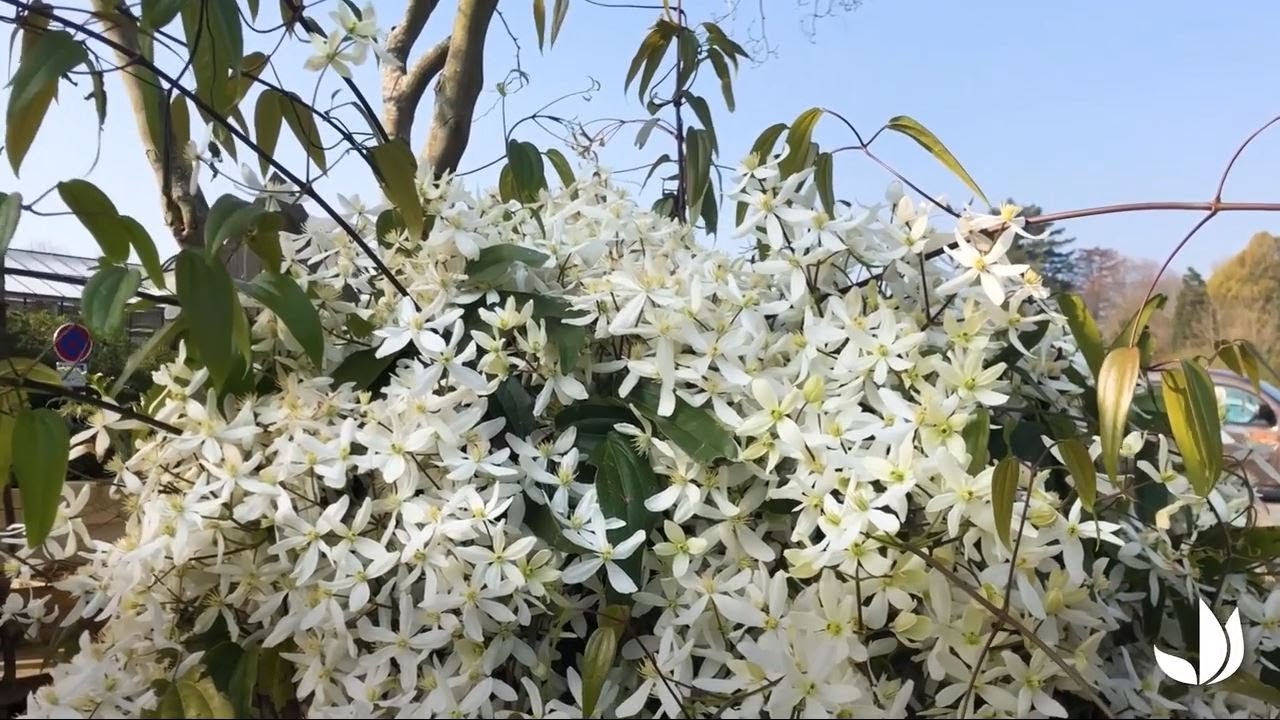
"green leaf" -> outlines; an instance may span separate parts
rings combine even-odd
[[[962,180],[975,193],[985,206],[990,207],[991,204],[977,184],[954,156],[936,136],[917,121],[907,116],[897,116],[890,119],[885,128],[905,135],[915,141],[925,149]]]
[[[117,397],[126,386],[127,382],[144,362],[158,351],[171,345],[181,328],[179,321],[175,319],[167,322],[158,330],[150,335],[144,344],[130,354],[123,369],[110,389],[111,397]]]
[[[1058,443],[1058,448],[1067,469],[1075,482],[1075,488],[1084,508],[1092,512],[1095,505],[1097,493],[1097,475],[1094,461],[1085,445],[1079,439],[1069,438]]]
[[[17,416],[12,433],[12,445],[22,450],[13,455],[12,469],[20,491],[28,547],[37,547],[43,544],[54,524],[67,471],[70,440],[66,420],[54,411],[42,408],[22,410]]]
[[[708,56],[713,67],[715,73],[720,81],[722,95],[727,109],[733,113],[735,109],[735,101],[732,80],[728,65],[719,50],[713,48],[708,51]]]
[[[1207,496],[1221,475],[1223,462],[1222,434],[1214,385],[1207,372],[1196,361],[1182,360],[1179,367],[1163,371],[1161,385],[1165,409],[1173,435],[1183,459],[1185,472],[1192,486],[1201,497]]]
[[[57,371],[45,364],[35,359],[16,357],[0,358],[0,377],[19,377],[35,381],[59,386],[63,385],[62,377]]]
[[[1242,347],[1240,341],[1215,341],[1215,354],[1231,371],[1250,380],[1256,392],[1262,393],[1260,372],[1257,365]]]
[[[527,438],[537,429],[537,422],[533,413],[533,402],[528,391],[515,376],[511,375],[504,379],[499,385],[493,396],[497,402],[506,420],[506,426],[508,431],[521,438]]]
[[[119,214],[114,204],[103,192],[90,182],[78,179],[58,183],[57,188],[62,200],[86,228],[98,243],[107,259],[113,263],[123,263],[128,260],[130,252],[128,231],[123,229]]]
[[[700,209],[704,193],[706,193],[710,184],[711,156],[711,146],[705,130],[695,128],[689,130],[686,135],[686,168],[687,208],[691,218]]]
[[[546,151],[545,155],[552,165],[565,188],[569,188],[575,184],[576,180],[575,174],[566,157],[558,150],[551,148]]]
[[[262,649],[258,663],[258,684],[261,693],[270,698],[271,703],[277,710],[282,711],[287,703],[295,697],[294,687],[291,681],[293,673],[293,664],[281,656],[281,652],[288,652],[288,645]]]
[[[179,694],[182,700],[183,715],[187,720],[217,718],[236,718],[235,711],[229,702],[214,685],[210,678],[205,677],[197,681],[183,680],[177,683]]]
[[[535,202],[538,198],[539,191],[547,188],[544,165],[541,154],[533,143],[512,140],[508,142],[507,157],[516,198],[525,203]]]
[[[679,71],[677,77],[677,92],[685,90],[698,65],[699,42],[696,33],[688,28],[680,28],[677,35],[677,57],[679,64]]]
[[[599,398],[594,398],[576,402],[557,413],[553,421],[558,433],[563,433],[574,427],[577,433],[577,445],[587,454],[593,453],[600,445],[606,436],[613,432],[614,426],[620,423],[636,424],[636,417],[631,411],[616,400]]]
[[[255,107],[254,116],[255,140],[257,145],[262,148],[263,153],[259,158],[260,173],[264,176],[268,173],[268,157],[274,155],[283,121],[280,93],[273,89],[265,89],[258,97]]]
[[[654,32],[659,33],[656,42],[651,45],[647,39],[642,49],[649,48],[641,74],[638,86],[638,97],[643,104],[651,82],[667,51],[677,29],[673,24],[661,19],[655,26]]]
[[[1007,548],[1012,548],[1011,527],[1014,501],[1021,472],[1021,466],[1017,458],[1011,456],[1003,458],[997,465],[992,476],[992,500],[995,526],[998,536]]]
[[[225,267],[216,260],[211,260],[195,250],[185,249],[179,253],[176,264],[176,290],[182,309],[187,338],[209,370],[215,384],[220,388],[228,381],[232,366],[232,358],[236,343],[234,314],[240,311],[231,279]]]
[[[607,676],[613,668],[616,657],[618,631],[613,628],[601,626],[595,629],[588,639],[584,651],[581,675],[582,681],[582,701],[583,715],[588,718],[594,715]]]
[[[705,230],[708,234],[716,234],[718,225],[718,216],[719,206],[718,199],[715,192],[704,193],[701,211],[701,216],[704,222]]]
[[[30,52],[23,52],[18,70],[14,74],[9,86],[9,98],[6,116],[5,142],[11,166],[16,177],[55,95],[60,77],[78,65],[88,62],[88,55],[83,45],[67,32],[46,30],[40,33]]]
[[[143,27],[153,30],[162,28],[174,19],[188,0],[142,0],[141,19]]]
[[[506,275],[513,263],[520,263],[532,268],[541,268],[549,261],[550,257],[536,250],[513,244],[508,243],[491,246],[481,249],[477,258],[467,263],[466,272],[471,282],[481,285],[492,285],[501,281]]]
[[[166,288],[165,273],[156,246],[143,226],[131,216],[121,215],[120,220],[121,229],[128,240],[130,246],[139,259],[152,283],[158,288]]]
[[[581,550],[564,536],[559,523],[552,514],[549,508],[542,504],[526,499],[525,508],[524,523],[535,536],[545,542],[549,547],[566,553],[577,552]]]
[[[832,154],[824,151],[817,156],[815,163],[814,181],[825,212],[829,218],[834,218],[836,213],[833,183],[833,171],[834,159]]]
[[[91,91],[90,95],[94,101],[95,110],[97,115],[99,128],[100,132],[105,123],[107,112],[107,98],[103,72],[96,69],[90,70],[91,84]]]
[[[1140,368],[1140,352],[1134,346],[1112,349],[1106,356],[1099,370],[1097,384],[1097,398],[1100,432],[1104,467],[1110,479],[1114,482],[1118,479],[1120,446],[1125,434],[1129,412]]]
[[[546,324],[549,338],[557,347],[560,372],[567,375],[576,368],[586,342],[586,328],[549,319]]]
[[[353,353],[345,358],[331,374],[334,386],[338,386],[348,382],[354,383],[356,390],[368,389],[382,373],[397,360],[397,354],[391,354],[381,358],[376,355],[376,348],[367,348]]]
[[[751,148],[751,153],[755,155],[758,161],[762,164],[768,160],[777,141],[784,131],[788,129],[787,125],[783,123],[777,123],[763,130]]]
[[[609,532],[610,542],[620,542],[639,530],[647,533],[657,523],[658,515],[645,507],[645,500],[658,493],[661,489],[647,460],[639,457],[621,434],[611,430],[591,454],[591,463],[596,467],[596,486],[601,506],[607,517],[623,519],[625,525]],[[637,551],[619,564],[639,586],[643,552]]]
[[[567,13],[569,6],[569,0],[555,0],[552,13],[551,45],[553,46],[556,42]]]
[[[280,253],[278,237],[284,218],[277,212],[267,210],[260,206],[231,195],[224,195],[216,200],[207,217],[205,229],[206,241],[205,251],[208,256],[213,257],[230,241],[240,241],[246,243],[254,253],[263,259],[271,271],[276,271],[280,266]]]
[[[1111,347],[1118,347],[1130,344],[1131,338],[1135,337],[1134,327],[1136,323],[1138,336],[1146,330],[1152,313],[1164,307],[1168,298],[1162,294],[1157,294],[1149,299],[1143,306],[1126,324],[1123,330],[1112,341]]]
[[[421,238],[425,222],[424,214],[416,183],[417,159],[405,140],[395,139],[373,148],[370,155],[379,176],[379,182],[384,194],[393,206],[399,211],[411,238]]]
[[[1090,369],[1096,379],[1101,368],[1105,354],[1102,338],[1094,319],[1081,296],[1071,293],[1064,293],[1058,296],[1059,307],[1067,321],[1077,345],[1083,354]]]
[[[779,164],[779,171],[784,178],[789,176],[803,169],[809,153],[814,129],[823,112],[821,108],[812,108],[801,113],[791,125],[787,135],[786,142],[788,150],[787,155],[782,158]]]
[[[277,101],[284,120],[312,162],[323,172],[328,171],[324,147],[312,109],[306,102],[293,93],[277,94]]]
[[[713,119],[708,104],[705,99],[690,92],[686,91],[684,95],[685,100],[693,110],[706,132],[712,154],[718,154],[719,150],[717,138],[714,130]]]
[[[962,436],[965,442],[966,451],[970,458],[968,469],[969,474],[976,474],[986,467],[989,461],[990,414],[987,408],[980,406],[962,430]]]
[[[1280,708],[1280,688],[1267,684],[1247,672],[1238,672],[1218,684],[1218,691],[1243,695],[1263,702],[1274,708]]]
[[[270,212],[258,218],[246,240],[251,251],[263,261],[265,267],[272,272],[278,272],[283,264],[283,257],[279,239],[280,232],[283,228],[285,219],[283,214],[279,212]]]
[[[155,718],[185,718],[180,692],[177,683],[165,681],[164,692],[159,694],[159,699],[157,707],[148,717]]]
[[[738,65],[737,61],[738,57],[746,58],[750,57],[746,50],[739,44],[728,37],[720,27],[715,22],[704,22],[703,26],[707,31],[710,44],[732,60],[736,69]]]
[[[18,192],[12,192],[3,195],[3,199],[0,199],[0,259],[4,256],[16,231],[21,214],[22,195]]]
[[[666,153],[664,153],[651,164],[642,184],[642,188],[645,187],[655,171],[660,167],[666,164],[673,162],[672,158]]]
[[[540,52],[544,47],[544,43],[546,19],[546,13],[545,0],[533,0],[533,16],[538,44]]]
[[[243,60],[243,43],[242,30],[237,3],[224,0],[201,0],[184,2],[181,12],[192,68],[196,81],[196,96],[220,113],[228,115],[238,100],[236,84],[232,80],[239,73]]]
[[[641,382],[627,399],[637,411],[652,423],[661,435],[677,445],[696,461],[703,464],[709,464],[722,459],[734,460],[738,454],[738,449],[731,434],[720,423],[713,413],[704,408],[693,406],[676,396],[674,408],[670,416],[663,417],[659,413],[660,395],[659,388],[652,383]]]
[[[315,367],[322,367],[325,345],[323,328],[317,309],[306,294],[290,276],[274,272],[264,272],[249,283],[242,283],[239,289],[267,308],[281,320],[301,346]]]
[[[117,265],[108,265],[99,269],[84,285],[82,297],[82,315],[89,329],[94,333],[100,335],[110,335],[119,330],[123,325],[126,304],[136,293],[141,283],[141,275],[138,270]]]
[[[234,711],[234,717],[244,718],[253,717],[254,703],[258,681],[261,647],[255,644],[246,649],[237,662],[232,673],[227,694]]]

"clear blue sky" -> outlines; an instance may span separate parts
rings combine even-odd
[[[1009,196],[1053,210],[1140,200],[1202,200],[1209,196],[1232,149],[1255,127],[1280,111],[1275,79],[1275,29],[1280,26],[1280,4],[1265,2],[1192,3],[1091,1],[1046,3],[921,0],[869,0],[849,15],[823,21],[813,43],[802,32],[790,0],[767,0],[769,38],[780,54],[759,65],[744,64],[737,80],[737,112],[725,113],[714,81],[702,86],[716,113],[724,164],[733,164],[766,125],[789,121],[809,106],[822,105],[838,110],[869,131],[894,114],[910,114],[938,133],[994,200]],[[559,112],[580,117],[642,117],[645,111],[621,90],[625,69],[655,13],[637,10],[605,10],[574,0],[558,45],[541,56],[536,49],[528,2],[505,2],[502,9],[524,48],[520,57],[532,84],[508,102],[507,117],[518,118],[554,97],[583,87],[591,75],[603,85],[588,102],[574,101],[557,106]],[[64,84],[61,107],[54,108],[19,181],[0,167],[0,188],[22,190],[28,199],[58,180],[82,175],[94,152],[92,107]],[[109,85],[111,108],[99,164],[90,177],[153,231],[164,252],[174,250],[160,219],[153,178],[141,157],[121,88]],[[1081,246],[1106,245],[1141,258],[1162,258],[1198,217],[1191,213],[1150,213],[1073,221],[1068,227]],[[1241,248],[1253,231],[1280,228],[1280,218],[1240,214],[1219,217],[1202,232],[1175,264],[1207,269]],[[1252,145],[1228,184],[1226,200],[1280,201],[1280,133],[1280,129]],[[909,141],[891,137],[876,143],[882,155],[924,188],[963,201],[967,191]],[[26,217],[14,245],[56,247],[75,254],[97,252],[74,219]],[[848,156],[837,167],[838,195],[866,202],[878,201],[889,178],[867,161]],[[496,109],[476,125],[464,170],[502,154],[501,116]],[[512,45],[497,21],[489,37],[485,107],[494,102],[493,86],[513,63]],[[643,154],[634,150],[628,130],[603,151],[604,163],[620,169],[668,151],[656,133]],[[307,92],[314,78],[299,68],[306,52],[301,48],[278,58],[284,79]],[[374,195],[372,181],[352,165],[325,189]],[[853,141],[835,122],[823,122],[815,138],[828,147]],[[420,43],[433,42],[448,31],[444,2]],[[694,18],[720,10],[724,2],[688,0]],[[384,28],[399,15],[400,1],[377,2]],[[362,84],[376,96],[377,74],[371,65],[359,69]],[[545,148],[551,139],[530,131],[519,135]],[[470,177],[476,184],[493,182],[491,170]],[[263,3],[263,14],[273,19],[275,3]],[[424,114],[415,127],[421,134],[427,125]]]

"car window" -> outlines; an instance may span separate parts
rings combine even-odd
[[[1224,387],[1224,403],[1225,411],[1224,422],[1228,424],[1249,424],[1257,419],[1262,402],[1258,396],[1249,391],[1234,387]]]

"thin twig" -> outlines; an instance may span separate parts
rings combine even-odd
[[[45,393],[70,399],[114,412],[125,418],[143,423],[155,428],[174,435],[182,435],[183,431],[176,426],[92,395],[57,385],[15,377],[0,377],[0,386],[15,387]]]

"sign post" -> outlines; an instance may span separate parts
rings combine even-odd
[[[76,323],[66,323],[56,328],[53,339],[53,351],[60,361],[58,369],[67,385],[73,387],[83,387],[86,383],[85,375],[87,368],[85,362],[93,350],[93,342],[89,330],[83,325]]]

